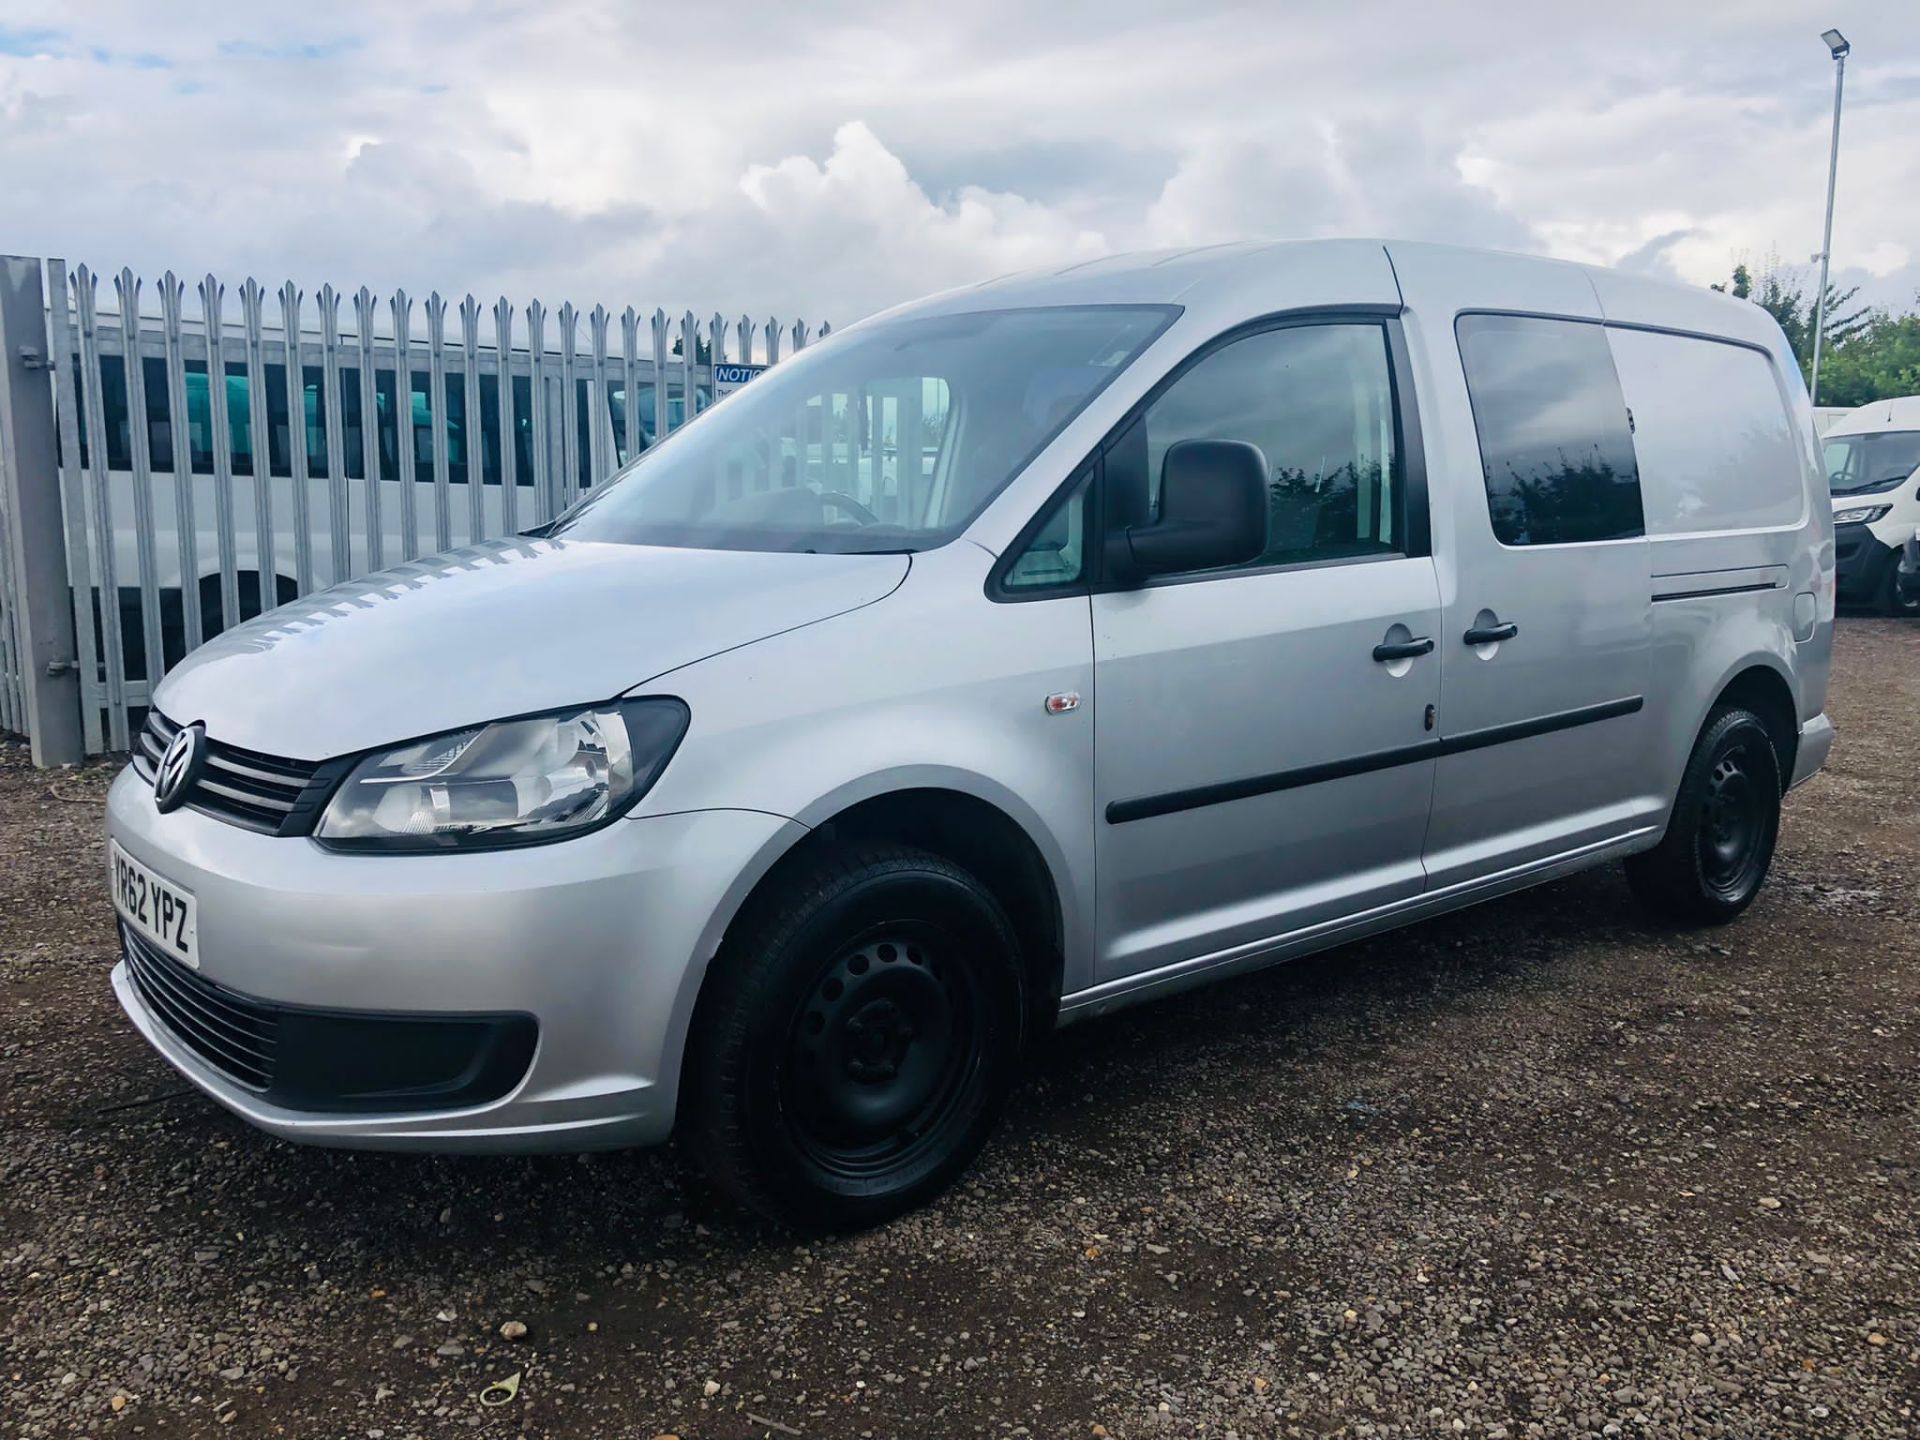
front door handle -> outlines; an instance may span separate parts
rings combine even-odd
[[[1403,659],[1416,658],[1431,653],[1436,645],[1430,637],[1422,637],[1400,642],[1384,642],[1373,647],[1372,656],[1376,662],[1388,662]]]
[[[1485,626],[1477,626],[1466,631],[1463,638],[1465,644],[1472,646],[1502,642],[1513,638],[1517,635],[1518,627],[1513,621]]]

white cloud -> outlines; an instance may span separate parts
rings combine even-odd
[[[713,213],[675,228],[659,251],[667,273],[692,277],[719,258],[732,273],[768,288],[789,284],[786,273],[796,268],[828,293],[845,296],[856,313],[890,304],[915,293],[974,281],[998,273],[1098,256],[1110,248],[1104,237],[1027,198],[969,186],[937,203],[914,181],[903,164],[862,122],[841,125],[824,164],[802,155],[748,168],[738,185],[740,203],[718,206]]]
[[[832,0],[802,7],[752,0],[672,14],[603,0],[501,6],[477,0],[340,0],[328,7],[121,0],[13,0],[0,24],[0,140],[7,200],[0,247],[159,270],[442,291],[844,320],[926,290],[1124,247],[1259,235],[1389,233],[1531,249],[1676,274],[1699,284],[1773,251],[1796,261],[1818,246],[1831,71],[1797,0],[1612,0],[1606,7],[1542,7],[1517,0],[1299,8],[1109,0],[1096,10],[1015,0],[955,0],[936,9]],[[1887,301],[1920,289],[1920,6],[1883,0],[1829,0],[1830,19],[1854,37],[1835,259],[1842,278]]]
[[[1370,122],[1342,127],[1326,119],[1296,126],[1291,133],[1202,143],[1187,152],[1147,213],[1147,233],[1156,244],[1206,243],[1237,238],[1376,235],[1524,248],[1527,228],[1502,206],[1491,188],[1468,181],[1446,142],[1422,135],[1416,127],[1387,128]]]

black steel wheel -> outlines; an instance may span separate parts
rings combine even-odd
[[[970,1077],[974,1036],[984,1020],[978,1011],[984,999],[955,950],[952,937],[930,926],[888,926],[853,944],[832,960],[789,1028],[783,1088],[791,1103],[786,1110],[794,1144],[817,1166],[851,1181],[896,1168],[919,1147],[937,1146]]]
[[[1716,923],[1733,918],[1751,904],[1765,880],[1777,840],[1783,784],[1779,758],[1767,728],[1757,715],[1741,706],[1716,708],[1691,755],[1661,844],[1627,862],[1628,879],[1640,900],[1663,915],[1689,923]]]
[[[1752,748],[1737,744],[1720,750],[1708,774],[1702,822],[1698,828],[1699,861],[1702,883],[1716,895],[1730,899],[1750,894],[1757,889],[1757,876],[1767,865],[1769,828],[1779,800],[1762,792],[1762,783],[1770,787],[1776,784],[1777,768],[1771,767],[1764,783],[1755,779]]]
[[[975,878],[940,857],[901,846],[823,856],[756,908],[742,943],[728,946],[702,997],[686,1073],[682,1133],[690,1152],[722,1193],[770,1218],[804,1229],[853,1229],[880,1222],[936,1195],[973,1160],[1005,1105],[1024,1049],[1026,1002],[1019,944],[998,902]]]

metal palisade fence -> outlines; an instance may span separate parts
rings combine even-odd
[[[542,524],[712,401],[716,393],[809,341],[808,324],[669,314],[461,300],[321,288],[309,297],[290,281],[272,293],[250,278],[231,291],[211,274],[191,286],[169,273],[148,285],[127,269],[107,281],[86,267],[6,256],[0,325],[7,369],[0,390],[0,691],[0,727],[34,736],[36,759],[74,750],[51,735],[77,709],[77,740],[87,753],[126,749],[155,683],[193,647],[237,621],[319,588],[441,550]]]

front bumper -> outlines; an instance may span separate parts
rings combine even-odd
[[[698,984],[725,921],[766,865],[804,830],[791,820],[751,811],[705,811],[625,819],[597,832],[553,845],[459,855],[349,856],[325,852],[308,840],[260,835],[185,809],[160,815],[144,781],[124,771],[108,793],[108,831],[129,853],[196,897],[202,978],[243,995],[288,1006],[386,1014],[524,1014],[538,1023],[538,1041],[522,1079],[497,1101],[459,1108],[318,1110],[290,1107],[207,1062],[143,999],[122,961],[112,974],[116,994],[139,1030],[187,1079],[242,1118],[287,1140],[343,1146],[445,1150],[572,1150],[658,1142],[671,1131],[680,1058]]]
[[[1897,563],[1899,551],[1876,536],[1866,523],[1835,526],[1836,592],[1841,603],[1872,603],[1882,595],[1889,567]]]

